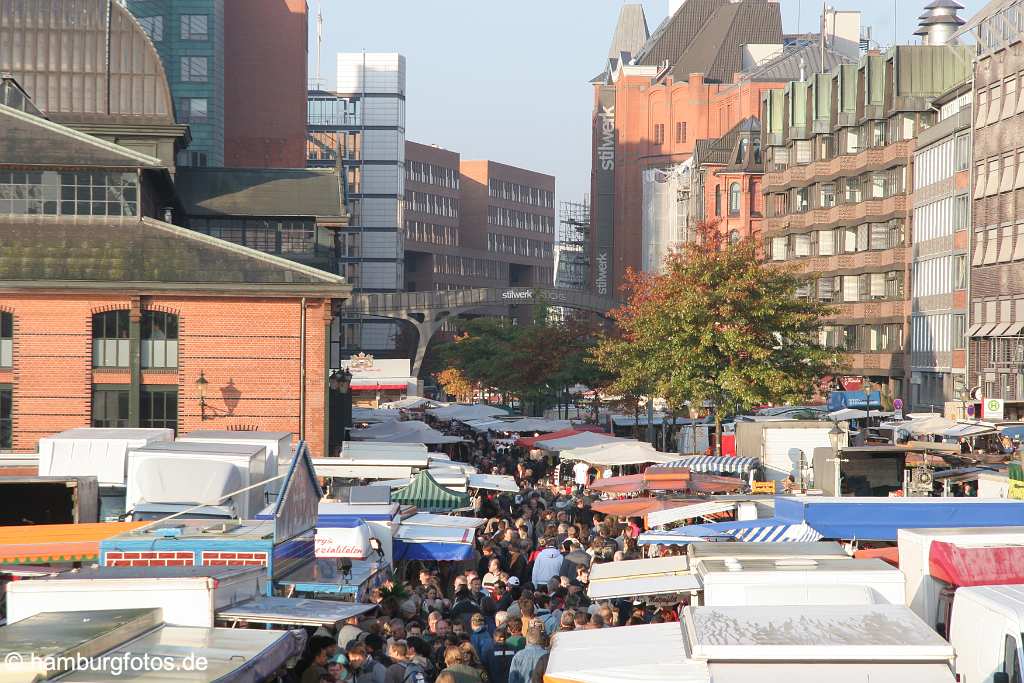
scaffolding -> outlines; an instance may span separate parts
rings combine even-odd
[[[585,196],[582,202],[564,201],[560,203],[560,217],[556,245],[557,262],[556,267],[556,288],[579,290],[585,290],[588,286],[590,257],[589,253],[591,232],[589,196]]]

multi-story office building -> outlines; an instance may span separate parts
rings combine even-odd
[[[164,66],[174,103],[177,122],[190,125],[191,141],[187,149],[179,151],[177,165],[224,167],[225,129],[225,17],[224,0],[127,0],[127,6],[157,49]]]
[[[692,0],[674,4],[671,16],[646,40],[642,12],[622,10],[604,72],[594,79],[595,97],[593,118],[591,280],[597,294],[618,295],[627,269],[658,271],[668,250],[691,236],[694,221],[718,218],[722,231],[744,237],[755,231],[759,212],[760,176],[751,147],[744,149],[742,162],[730,146],[738,140],[737,127],[745,122],[747,137],[759,112],[760,93],[808,73],[829,69],[858,56],[860,13],[829,11],[824,51],[817,40],[799,39],[785,45],[780,4],[772,0]],[[709,166],[695,165],[693,157],[703,147]],[[703,200],[706,193],[720,204],[718,215]]]
[[[966,355],[968,255],[970,222],[971,120],[971,93],[969,84],[963,82],[933,102],[939,113],[936,124],[919,133],[913,161],[913,237],[911,249],[911,288],[910,377],[909,400],[911,408],[920,411],[942,411],[944,403],[961,399],[966,387]]]
[[[980,388],[985,399],[1003,399],[1005,419],[1021,419],[1024,414],[1024,277],[1024,124],[1024,80],[1024,54],[1020,51],[1024,28],[1024,13],[1019,3],[1007,1],[987,4],[984,11],[971,19],[966,28],[974,33],[976,40],[974,68],[974,144],[973,227],[970,277],[969,388]]]
[[[456,152],[411,142],[406,142],[406,206],[405,211],[406,287],[407,291],[454,290],[480,287],[553,286],[554,204],[555,179],[550,176],[491,161],[466,161]]]
[[[880,386],[892,396],[907,399],[905,350],[908,343],[911,192],[913,185],[913,156],[918,135],[936,123],[933,100],[968,77],[969,50],[937,45],[897,46],[882,54],[868,53],[855,65],[841,65],[833,72],[794,82],[762,94],[762,133],[767,171],[763,179],[767,214],[764,224],[767,258],[777,263],[795,263],[815,279],[796,294],[834,304],[838,310],[822,331],[824,343],[847,350],[846,388],[861,388],[866,382]]]

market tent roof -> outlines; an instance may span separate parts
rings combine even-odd
[[[643,474],[634,474],[630,475],[619,476],[596,479],[590,484],[588,488],[599,492],[620,494],[635,493],[646,489],[646,485],[644,479]]]
[[[587,432],[591,432],[599,434],[605,434],[605,430],[599,426],[595,425],[575,425],[571,428],[562,430],[546,434],[536,437],[522,437],[516,441],[516,445],[528,448],[538,447],[543,448],[542,442],[568,437]]]
[[[845,421],[857,419],[864,419],[869,417],[869,413],[865,410],[850,408],[845,408],[827,414],[828,419],[832,421]],[[882,411],[871,411],[870,417],[890,417],[895,413]]]
[[[926,415],[901,423],[897,423],[890,425],[897,429],[903,429],[914,435],[940,435],[945,431],[955,426],[955,422],[946,418],[936,415]]]
[[[599,466],[615,466],[654,463],[665,463],[670,462],[677,458],[678,454],[674,453],[665,453],[658,451],[648,443],[634,440],[613,440],[586,447],[572,447],[568,449],[560,449],[560,459],[568,461],[580,461]],[[568,439],[590,436],[591,438],[601,436],[594,434],[575,436]],[[549,445],[542,446],[547,449]]]
[[[695,538],[717,538],[726,539],[732,536],[736,541],[755,542],[806,542],[819,541],[823,535],[802,521],[773,518],[757,520],[733,521],[684,526],[670,531],[651,531],[641,534],[638,540],[641,545],[689,543]]]
[[[548,451],[560,451],[581,448],[587,448],[598,445],[617,442],[623,442],[634,441],[630,439],[624,439],[601,433],[585,431],[562,437],[536,441],[535,446]]]
[[[0,526],[0,564],[35,564],[86,561],[92,561],[99,558],[101,542],[115,536],[145,525],[148,522],[108,522],[102,523],[61,524],[26,526]]]
[[[709,683],[707,663],[686,659],[682,626],[676,622],[560,632],[554,636],[543,683]]]
[[[478,528],[486,523],[486,519],[474,517],[467,517],[448,515],[440,515],[428,513],[417,513],[401,521],[401,525],[410,526],[412,525],[470,529]]]
[[[507,475],[477,474],[472,474],[468,476],[467,485],[471,488],[501,491],[514,493],[521,491],[513,476]]]
[[[415,506],[418,510],[430,512],[448,512],[456,509],[468,507],[470,503],[469,494],[452,491],[438,484],[434,478],[426,471],[419,471],[408,485],[392,493],[392,501]]]
[[[664,467],[685,467],[694,472],[704,473],[715,472],[724,472],[745,475],[761,464],[759,458],[726,456],[689,456],[665,463]]]
[[[394,561],[409,560],[426,560],[439,561],[448,560],[460,561],[472,558],[475,528],[410,524],[403,522],[395,533],[393,540],[393,551]]]
[[[550,420],[543,418],[526,417],[522,418],[514,418],[494,417],[468,421],[464,423],[475,431],[516,432],[554,432],[572,428],[570,422],[566,420]]]
[[[632,560],[592,565],[588,594],[592,600],[599,600],[633,596],[643,596],[684,592],[698,589],[700,585],[696,577],[689,571],[687,559],[683,556]]]
[[[444,407],[449,404],[436,401],[422,397],[409,397],[397,401],[382,403],[384,409],[407,410]]]
[[[354,407],[352,410],[352,416],[353,422],[378,422],[376,423],[396,421],[400,418],[401,414],[399,410],[382,408],[364,408]]]
[[[492,417],[496,415],[505,415],[509,412],[502,408],[481,404],[454,404],[437,408],[431,408],[427,410],[428,414],[440,420],[449,421],[463,421]]]
[[[681,500],[677,501],[669,500],[661,500],[654,498],[630,498],[628,499],[595,501],[592,505],[593,511],[622,517],[641,516],[650,514],[652,512],[688,506],[692,501]]]
[[[717,516],[735,510],[737,505],[737,501],[716,501],[712,499],[704,501],[694,501],[689,505],[657,511],[648,515],[647,522],[650,527],[658,526],[678,521],[693,519],[701,517]]]
[[[967,586],[1024,584],[1024,546],[998,546],[964,547],[941,541],[933,541],[929,548],[929,572],[932,577],[958,588]]]
[[[956,438],[981,436],[981,435],[997,433],[997,429],[995,425],[981,422],[973,423],[964,423],[960,422],[942,432],[942,436]]]
[[[333,600],[324,600],[278,597],[258,597],[218,610],[216,615],[217,619],[229,621],[243,621],[264,624],[335,627],[348,618],[366,613],[375,609],[376,605],[370,604],[350,603]]]
[[[463,441],[461,437],[446,435],[424,423],[417,420],[397,421],[380,423],[364,429],[354,429],[349,433],[353,439],[361,439],[394,443],[432,444],[455,443]]]

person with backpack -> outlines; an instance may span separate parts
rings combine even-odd
[[[385,670],[385,683],[427,683],[425,672],[416,664],[410,660],[408,644],[403,640],[394,640],[389,644],[387,654],[393,663]]]

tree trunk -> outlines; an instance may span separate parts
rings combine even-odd
[[[722,456],[722,426],[720,409],[716,403],[715,409],[715,432],[716,436],[715,441],[715,455]]]

